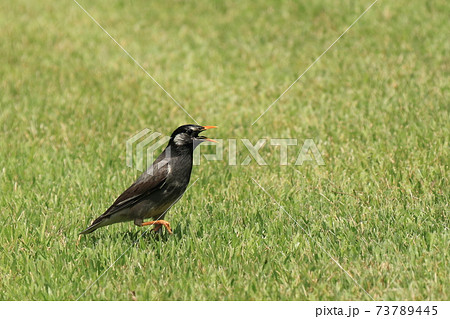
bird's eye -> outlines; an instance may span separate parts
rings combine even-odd
[[[191,135],[193,133],[192,129],[188,129],[187,132],[188,135]]]

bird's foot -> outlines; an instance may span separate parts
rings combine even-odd
[[[151,230],[154,231],[156,234],[162,227],[162,225],[157,225]]]
[[[173,233],[170,227],[170,223],[164,220],[158,220],[154,221],[151,221],[142,223],[141,226],[156,225],[154,229],[152,230],[156,232],[157,231],[163,226],[165,227],[170,234],[174,234]]]

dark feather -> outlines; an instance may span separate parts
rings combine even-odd
[[[116,201],[97,219],[101,219],[123,209],[134,205],[145,199],[148,195],[161,188],[161,186],[165,183],[168,173],[168,169],[167,164],[157,169],[154,169],[153,174],[149,174],[146,172],[134,183],[117,198]]]
[[[124,191],[106,211],[96,219],[92,223],[87,229],[83,230],[80,234],[86,234],[92,232],[98,228],[103,220],[113,214],[121,210],[135,205],[146,198],[152,193],[162,187],[166,181],[168,174],[168,164],[161,165],[162,161],[158,160],[157,159],[150,169],[143,173],[128,189]]]

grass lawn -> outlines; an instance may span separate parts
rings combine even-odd
[[[126,140],[146,127],[169,135],[179,125],[194,122],[72,1],[31,1],[19,0],[0,3],[0,180],[0,300],[108,300],[371,300],[422,300],[450,298],[449,231],[449,119],[449,1],[378,1],[253,127],[251,123],[371,4],[371,0],[345,1],[322,0],[318,1],[78,1],[202,125],[219,125],[218,129],[208,131],[208,138],[247,138],[253,143],[262,138],[314,139],[326,165],[293,165],[302,144],[289,148],[290,166],[279,166],[279,148],[265,144],[260,153],[269,165],[239,165],[249,153],[238,139],[238,165],[230,166],[227,161],[204,161],[194,168],[191,182],[198,180],[167,215],[175,234],[158,238],[131,223],[111,225],[82,238],[77,246],[78,234],[133,182],[140,172],[126,166]],[[329,256],[330,254],[354,279],[350,278]],[[118,261],[96,282],[98,278],[114,261]]]

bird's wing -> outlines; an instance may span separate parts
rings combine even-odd
[[[141,175],[135,183],[134,183],[118,197],[115,201],[99,218],[103,218],[109,216],[114,213],[123,209],[134,205],[144,199],[150,194],[159,189],[163,186],[166,180],[169,171],[168,164],[154,168],[151,175],[148,171]]]

